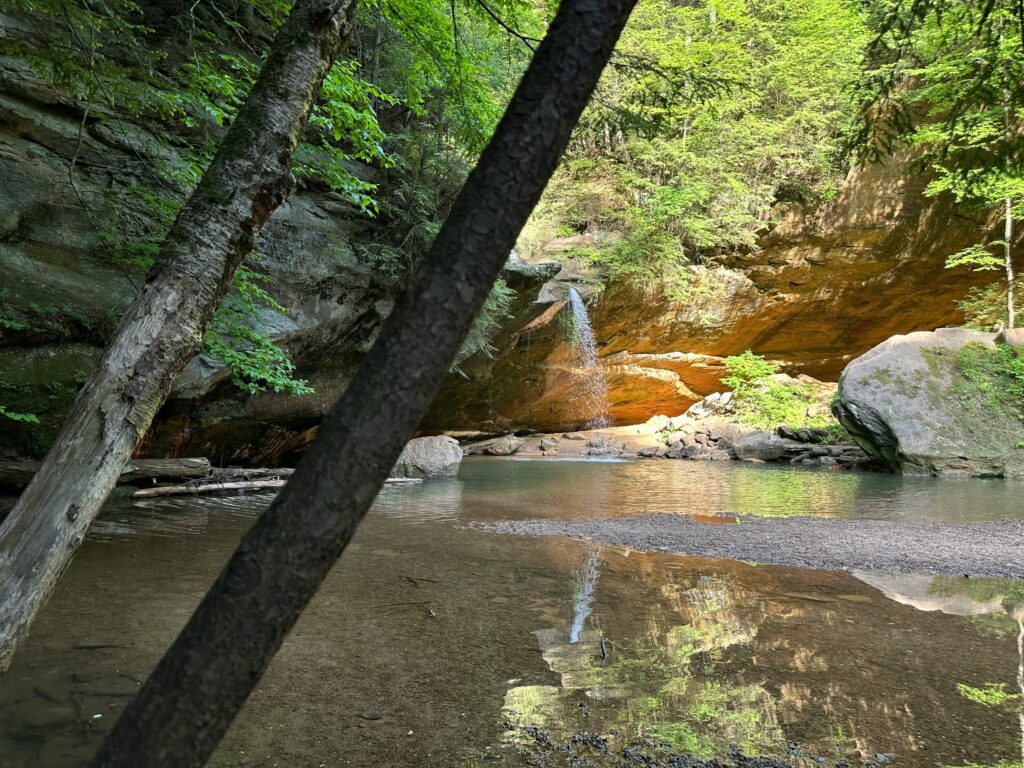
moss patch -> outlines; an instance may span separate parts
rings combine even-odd
[[[956,367],[963,379],[954,386],[954,393],[961,399],[981,399],[999,416],[1024,422],[1024,359],[1015,348],[1001,343],[991,347],[975,343],[966,344],[959,352],[956,361]]]

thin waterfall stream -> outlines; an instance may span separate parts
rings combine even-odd
[[[583,378],[579,386],[580,406],[586,417],[584,421],[587,428],[598,429],[610,427],[612,424],[608,416],[608,390],[606,377],[598,358],[596,342],[586,305],[575,288],[569,287],[568,296],[573,318],[572,342],[575,353],[575,363]]]

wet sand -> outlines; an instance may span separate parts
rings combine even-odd
[[[710,525],[687,516],[666,514],[644,514],[616,518],[569,521],[541,520],[504,521],[480,526],[498,533],[537,536],[559,536],[630,547],[637,550],[683,554],[822,569],[986,576],[1024,578],[1024,520],[1007,520],[961,524],[914,521],[835,520],[805,517],[777,519],[736,518],[733,524]]]

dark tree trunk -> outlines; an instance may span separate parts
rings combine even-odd
[[[464,188],[429,253],[346,392],[325,417],[318,435],[280,495],[248,532],[213,586],[102,746],[92,765],[98,768],[193,768],[205,763],[289,631],[352,536],[398,456],[436,394],[461,343],[553,171],[636,0],[564,0],[496,132]]]
[[[203,333],[240,262],[251,249],[262,226],[291,190],[293,154],[326,74],[338,54],[350,20],[353,0],[300,0],[281,29],[257,81],[210,166],[165,238],[153,273],[120,324],[97,369],[78,396],[51,451],[0,529],[0,672],[6,670],[15,647],[40,609],[170,390],[174,378],[200,349]]]

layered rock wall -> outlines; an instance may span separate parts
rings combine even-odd
[[[852,171],[834,207],[808,216],[793,208],[776,228],[762,237],[757,251],[723,257],[716,267],[696,267],[686,300],[671,300],[664,286],[613,281],[591,299],[592,323],[609,385],[609,413],[615,424],[637,423],[656,413],[679,414],[702,396],[721,389],[722,358],[749,349],[780,363],[786,372],[835,381],[848,361],[893,334],[944,326],[961,319],[955,305],[980,278],[963,270],[945,270],[945,257],[977,240],[989,222],[964,215],[948,199],[924,197],[925,179],[918,176],[911,157],[898,157],[886,164]],[[480,360],[467,379],[451,380],[427,425],[434,428],[537,429],[550,432],[587,423],[573,396],[581,373],[573,369],[558,281],[542,294],[549,302],[539,320],[522,328],[493,361]],[[569,262],[559,278],[578,282],[581,265]],[[558,243],[551,245],[552,255],[561,255]]]

